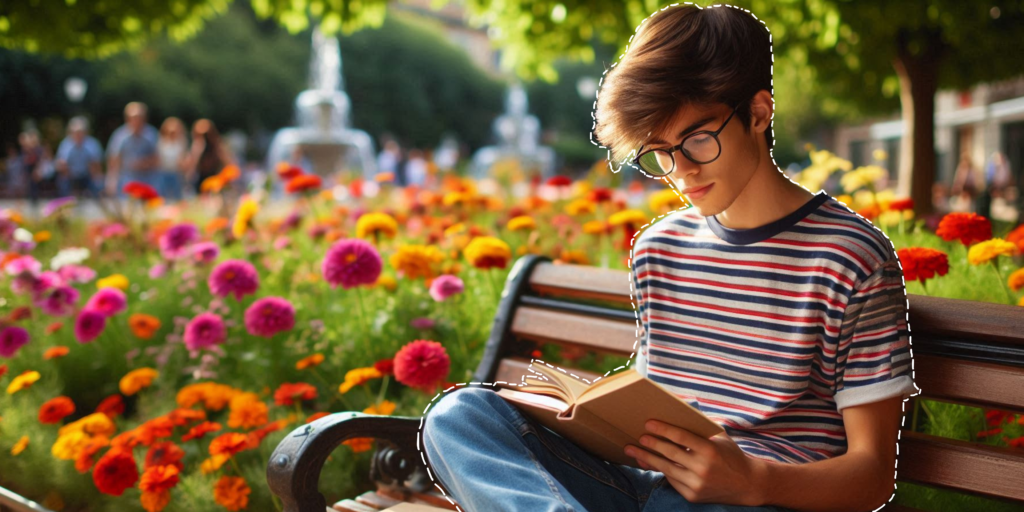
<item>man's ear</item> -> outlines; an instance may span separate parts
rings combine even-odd
[[[769,129],[771,124],[774,108],[774,101],[770,93],[766,89],[762,89],[752,97],[750,104],[751,120],[751,130],[756,134],[760,134]]]

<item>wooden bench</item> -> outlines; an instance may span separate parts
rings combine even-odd
[[[550,343],[625,357],[633,353],[639,327],[630,298],[628,272],[580,265],[555,265],[547,257],[528,255],[517,260],[508,277],[485,351],[474,377],[474,382],[519,381],[530,363],[530,353],[535,346]],[[910,325],[917,385],[928,399],[1024,413],[1024,307],[909,295]],[[385,509],[403,502],[426,504],[453,511],[456,506],[436,488],[426,472],[416,440],[422,418],[376,416],[359,413],[337,413],[295,430],[280,443],[267,465],[269,487],[283,502],[285,512],[323,512],[327,505],[317,486],[326,457],[346,438],[373,437],[377,440],[370,476],[377,487],[359,496],[332,505],[337,511],[366,512]],[[935,437],[904,430],[899,445],[898,480],[1024,504],[1024,452]],[[577,370],[577,374],[592,379],[599,374]],[[912,510],[890,504],[885,511]]]

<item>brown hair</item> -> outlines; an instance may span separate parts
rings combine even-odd
[[[748,134],[751,118],[749,107],[751,97],[763,88],[772,93],[772,60],[770,35],[764,24],[747,11],[730,6],[700,8],[691,4],[667,7],[642,23],[621,60],[607,72],[598,94],[595,117],[595,136],[602,146],[612,150],[613,161],[621,161],[653,134],[658,135],[668,128],[682,107],[723,102],[731,108],[740,105],[736,114]],[[770,129],[765,131],[768,148],[773,144]]]

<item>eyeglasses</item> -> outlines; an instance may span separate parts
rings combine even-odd
[[[721,144],[718,136],[734,115],[740,105],[737,105],[730,115],[718,130],[714,131],[703,130],[691,134],[684,138],[680,144],[670,148],[662,148],[643,151],[643,145],[640,149],[639,153],[632,163],[638,166],[644,171],[655,176],[666,176],[675,170],[674,152],[680,149],[686,158],[697,164],[705,164],[715,161],[721,154]]]

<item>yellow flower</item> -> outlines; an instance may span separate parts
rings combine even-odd
[[[339,387],[339,393],[344,394],[346,393],[355,386],[362,384],[372,379],[381,377],[384,375],[374,367],[369,367],[357,368],[350,370],[346,373],[345,380]]]
[[[577,216],[593,213],[596,211],[596,205],[591,201],[584,198],[580,198],[572,201],[565,206],[565,212],[570,215]]]
[[[109,288],[116,288],[125,291],[128,289],[129,283],[128,279],[123,274],[112,274],[110,276],[97,280],[96,284],[98,289]]]
[[[268,407],[255,393],[245,392],[239,394],[232,398],[229,405],[230,411],[228,422],[228,427],[236,429],[240,428],[245,429],[259,427],[268,423]]]
[[[40,376],[39,372],[35,371],[26,371],[21,374],[13,378],[7,388],[7,394],[11,395],[23,389],[30,387],[34,383],[39,380]]]
[[[146,201],[145,206],[149,209],[154,209],[158,208],[163,205],[164,199],[161,197],[156,197]]]
[[[536,229],[536,221],[531,217],[526,215],[514,217],[507,222],[507,228],[511,231],[517,231],[531,229]]]
[[[221,468],[230,458],[230,456],[226,454],[218,454],[206,459],[201,463],[200,468],[203,474],[209,474]]]
[[[382,274],[374,285],[382,287],[390,291],[395,291],[397,288],[397,282],[393,276]]]
[[[583,225],[583,231],[588,234],[597,235],[607,234],[608,230],[607,226],[604,221],[598,220],[594,220],[588,222]]]
[[[443,231],[444,236],[447,237],[461,233],[466,231],[466,227],[465,224],[460,222],[453,225],[449,227]]]
[[[396,407],[396,404],[387,400],[384,400],[379,404],[372,405],[363,410],[363,413],[377,415],[391,415],[394,411]]]
[[[649,219],[642,211],[634,209],[628,209],[612,214],[608,219],[608,223],[614,226],[620,226],[626,224],[632,224],[635,228],[647,223]]]
[[[883,226],[890,226],[898,224],[901,217],[905,220],[909,220],[913,218],[913,210],[896,211],[894,210],[889,210],[881,213],[877,216],[876,221],[879,224]]]
[[[325,357],[322,353],[316,353],[302,359],[297,362],[295,366],[297,370],[302,370],[315,367],[319,365],[324,361]]]
[[[77,459],[82,450],[89,442],[92,438],[87,434],[79,430],[71,431],[59,436],[51,449],[51,453],[58,459],[65,460],[73,460]]]
[[[872,185],[879,180],[888,175],[888,171],[881,167],[872,165],[863,166],[848,172],[843,175],[840,181],[843,188],[846,192],[851,193],[859,189]]]
[[[252,220],[259,211],[259,204],[254,200],[250,198],[246,198],[240,203],[232,228],[232,233],[235,238],[241,238],[245,233]]]
[[[873,151],[873,158],[878,161],[884,161],[888,158],[888,154],[885,150],[881,149],[877,149]]]
[[[446,193],[443,197],[443,204],[446,206],[451,206],[457,204],[471,204],[473,197],[469,194],[455,191]]]
[[[51,232],[46,230],[36,232],[33,236],[34,241],[39,242],[43,242],[47,241],[51,239]]]
[[[396,220],[391,216],[385,213],[376,212],[372,212],[361,215],[357,221],[356,226],[356,237],[367,239],[373,238],[381,234],[390,238],[396,237],[398,230],[398,225]]]
[[[511,249],[508,244],[498,238],[486,236],[480,236],[472,239],[463,251],[464,255],[471,265],[477,268],[484,269],[494,267],[505,268],[508,262],[511,258]]]
[[[124,395],[131,396],[138,392],[138,391],[151,385],[152,381],[159,376],[159,372],[151,368],[139,368],[128,373],[119,381],[119,388]]]
[[[994,238],[971,246],[968,252],[968,259],[971,264],[976,265],[982,264],[994,259],[1001,255],[1010,256],[1014,256],[1016,249],[1016,245],[999,238]]]
[[[28,436],[22,436],[13,446],[11,450],[11,455],[16,456],[23,452],[27,447],[29,443],[29,439]]]
[[[686,205],[685,201],[681,199],[675,190],[668,188],[650,194],[648,201],[650,209],[657,214],[661,214],[682,207]]]
[[[590,262],[586,252],[582,250],[563,250],[559,258],[562,262],[570,264],[588,265]]]
[[[852,207],[853,203],[853,197],[847,194],[843,194],[843,195],[836,196],[836,200],[848,206]]]
[[[99,436],[106,437],[111,437],[116,431],[116,426],[110,418],[105,414],[101,412],[97,412],[79,419],[62,427],[58,431],[58,436],[63,436],[73,432],[81,432],[91,437],[95,437]]]
[[[444,255],[436,246],[414,245],[402,245],[397,252],[391,255],[389,260],[392,266],[409,279],[424,278],[432,278],[437,276],[437,266],[444,260]]]

